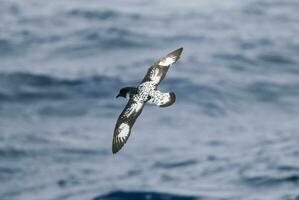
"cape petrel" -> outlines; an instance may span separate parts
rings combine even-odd
[[[130,135],[132,127],[138,117],[142,111],[144,106],[146,103],[155,104],[160,107],[166,107],[172,105],[175,101],[176,97],[174,92],[163,93],[157,89],[158,85],[164,78],[171,64],[173,64],[179,59],[182,52],[184,48],[179,48],[160,59],[154,64],[149,68],[144,78],[138,87],[125,87],[119,90],[119,94],[115,97],[123,97],[129,99],[126,106],[120,115],[118,119],[114,130],[114,134],[112,144],[112,152],[117,153],[121,149],[128,139]]]

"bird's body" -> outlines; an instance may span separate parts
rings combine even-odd
[[[112,145],[112,152],[115,153],[119,151],[126,142],[130,135],[132,126],[133,126],[137,118],[141,113],[143,108],[146,103],[155,104],[161,107],[166,107],[171,105],[175,102],[176,98],[174,92],[164,93],[158,90],[157,87],[161,81],[162,81],[166,74],[170,65],[176,62],[179,58],[183,49],[179,48],[160,60],[150,67],[146,75],[138,87],[125,87],[121,89],[117,97],[124,97],[129,99],[129,101],[122,113],[120,115],[118,119],[115,127],[113,140]]]

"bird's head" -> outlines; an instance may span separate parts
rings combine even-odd
[[[123,87],[125,88],[121,88],[117,96],[116,97],[116,98],[121,97],[127,98],[130,93],[131,89],[131,87]]]

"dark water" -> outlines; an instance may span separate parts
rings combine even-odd
[[[135,199],[188,200],[194,199],[221,200],[299,200],[299,83],[299,2],[295,0],[280,1],[276,0],[229,0],[225,1],[207,0],[172,1],[168,0],[156,1],[135,0],[131,1],[77,1],[0,0],[0,200],[80,200],[84,199],[103,200]],[[116,119],[126,102],[115,98],[120,87],[139,83],[148,67],[161,56],[181,46],[185,48],[181,60],[172,67],[162,85],[161,89],[176,91],[177,103],[170,108],[146,107],[135,126],[131,137],[124,149],[118,155],[112,155],[111,150],[112,133]]]

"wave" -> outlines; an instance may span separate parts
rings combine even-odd
[[[298,185],[299,183],[299,175],[297,174],[291,174],[293,175],[281,176],[283,177],[267,176],[263,176],[247,177],[243,178],[244,181],[250,185],[255,186],[253,187],[262,186],[270,186],[282,184],[287,183]]]
[[[74,54],[77,55],[81,52],[87,55],[92,55],[92,52],[98,53],[98,51],[114,49],[148,47],[153,46],[152,39],[145,34],[137,33],[132,31],[125,27],[110,27],[106,28],[99,29],[95,28],[83,29],[75,31],[70,34],[65,36],[61,36],[61,45],[57,45],[57,47],[53,47],[52,54],[59,55],[59,54],[66,55]],[[76,42],[64,43],[64,39],[66,41],[74,41]]]
[[[93,9],[95,10],[88,9],[90,10],[85,9],[85,10],[81,8],[82,9],[73,9],[67,12],[66,15],[70,17],[77,17],[82,19],[91,20],[109,20],[119,18],[128,18],[139,19],[141,16],[138,14],[131,14],[125,13],[127,14],[114,10],[99,10]]]
[[[99,28],[100,29],[94,28],[83,28],[79,30],[74,30],[69,33],[64,33],[62,34],[53,32],[45,33],[36,32],[34,29],[19,30],[16,32],[12,32],[8,35],[15,35],[12,37],[0,38],[0,57],[26,56],[32,54],[32,52],[38,51],[41,53],[36,47],[40,45],[46,45],[47,47],[43,52],[46,57],[61,56],[76,56],[81,55],[90,56],[100,51],[112,49],[152,47],[154,38],[142,33],[136,33],[125,27],[119,27],[115,28],[111,27]],[[16,36],[19,39],[15,39]]]
[[[80,51],[80,50],[89,52],[91,50],[96,49],[97,52],[103,49],[120,48],[133,48],[153,46],[152,40],[145,34],[138,34],[133,30],[123,24],[121,20],[129,20],[133,22],[142,16],[135,14],[123,13],[117,10],[103,9],[92,9],[74,8],[69,10],[58,12],[50,16],[42,15],[34,16],[36,15],[21,15],[7,11],[4,15],[14,19],[11,25],[19,29],[8,29],[6,34],[3,35],[0,39],[0,57],[17,56],[23,56],[29,54],[34,51],[42,52],[47,56],[57,55],[61,55]],[[90,26],[69,27],[68,24],[78,24],[79,21],[86,20],[82,23],[90,24]],[[118,26],[106,25],[102,23],[105,20],[115,20],[115,23],[119,24]],[[38,50],[42,44],[47,47],[43,51]],[[92,23],[97,19],[97,24],[95,27]]]
[[[93,200],[152,200],[150,199],[159,200],[197,200],[202,199],[202,198],[194,196],[190,196],[174,194],[166,193],[155,192],[137,191],[114,191],[105,195],[99,196],[94,198]]]
[[[29,56],[35,56],[35,51],[47,58],[51,58],[55,56],[76,56],[80,55],[91,56],[100,52],[115,49],[129,49],[159,47],[173,43],[186,42],[186,40],[193,41],[203,41],[205,37],[190,33],[174,33],[170,35],[159,34],[144,30],[136,31],[136,26],[128,26],[128,24],[148,24],[155,23],[156,19],[147,17],[141,14],[123,12],[113,9],[102,9],[96,8],[90,9],[79,7],[64,10],[51,15],[31,15],[25,16],[8,13],[5,14],[14,19],[12,26],[18,27],[18,29],[8,29],[5,37],[0,38],[0,57]],[[169,23],[163,18],[159,18],[163,24]],[[69,24],[77,24],[77,26],[69,26]],[[104,22],[109,20],[109,23]]]
[[[162,168],[169,169],[183,167],[187,167],[192,165],[196,165],[198,162],[197,160],[189,159],[191,160],[186,160],[174,162],[157,162],[152,166],[155,168]]]
[[[299,95],[298,89],[299,85],[295,83],[289,84],[282,84],[274,83],[263,81],[258,81],[251,84],[249,84],[245,90],[250,94],[255,97],[257,101],[263,102],[278,103],[276,104],[285,103],[284,99],[293,97],[297,98]]]
[[[71,80],[61,79],[45,75],[41,75],[26,73],[19,72],[15,73],[5,74],[0,74],[0,102],[13,102],[36,101],[48,99],[54,99],[61,100],[65,99],[82,97],[97,98],[101,98],[106,97],[112,95],[112,90],[114,94],[117,87],[121,85],[122,81],[118,79],[105,76],[96,76],[83,79]]]

